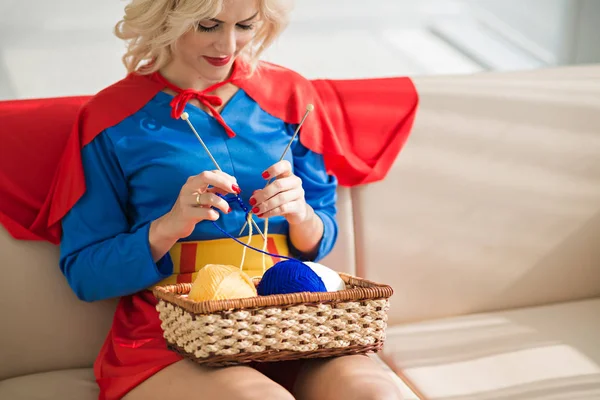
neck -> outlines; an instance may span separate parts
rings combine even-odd
[[[197,72],[178,64],[177,62],[173,61],[160,70],[161,75],[170,82],[182,89],[193,89],[199,91],[201,91],[222,81],[209,80],[199,76]],[[230,76],[231,72],[230,70],[228,77]]]

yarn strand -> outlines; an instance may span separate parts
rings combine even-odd
[[[267,243],[268,237],[268,218],[265,219],[264,230],[264,234],[265,236],[263,242],[263,247],[262,252],[263,250],[262,258],[263,274],[265,273],[266,269],[266,257],[265,253],[267,249],[268,241]]]
[[[240,271],[243,271],[243,265],[244,265],[247,248],[250,244],[252,239],[252,225],[250,222],[249,227],[249,230],[248,243],[244,246],[242,254],[242,258],[240,266]],[[247,212],[246,217],[247,223],[248,221],[251,217],[251,215]]]
[[[211,221],[214,226],[222,233],[229,238],[246,247],[257,252],[276,258],[280,258],[290,260],[294,260],[299,261],[294,258],[281,255],[277,254],[270,253],[256,248],[248,244],[244,243],[227,232],[220,227],[215,221]]]
[[[252,227],[249,228],[249,237],[247,243],[244,243],[221,228],[215,221],[211,221],[214,226],[222,233],[229,238],[244,246],[241,264],[240,265],[240,270],[242,270],[245,260],[246,250],[247,248],[253,250],[262,254],[263,274],[266,270],[266,260],[265,256],[270,256],[274,258],[279,258],[291,260],[295,260],[296,259],[267,252],[268,240],[268,217],[265,220],[265,225],[263,235],[263,246],[262,250],[254,247],[250,245],[253,233]],[[239,195],[229,199],[227,195],[216,194],[229,203],[237,202],[240,207],[246,214],[246,224],[252,225],[252,214]]]

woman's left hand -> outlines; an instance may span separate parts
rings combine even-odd
[[[268,218],[276,216],[283,216],[292,225],[299,224],[305,221],[310,214],[308,205],[305,200],[305,193],[303,188],[301,179],[293,174],[291,165],[287,160],[283,160],[273,165],[261,174],[265,180],[276,179],[265,188],[255,191],[250,199],[250,204],[252,207],[252,212],[261,218]]]

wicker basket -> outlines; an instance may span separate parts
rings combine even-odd
[[[375,352],[382,348],[385,338],[389,300],[393,292],[391,287],[339,273],[348,288],[342,291],[321,293],[300,293],[265,296],[242,299],[196,302],[187,298],[192,284],[180,284],[154,288],[153,292],[158,300],[157,308],[165,338],[170,349],[200,364],[215,367],[236,365],[253,362],[268,362],[308,358],[316,358]]]

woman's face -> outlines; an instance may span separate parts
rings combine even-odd
[[[258,0],[224,0],[222,12],[213,19],[199,21],[197,29],[186,33],[179,39],[173,53],[173,59],[178,66],[200,78],[210,81],[221,81],[227,78],[232,66],[233,62],[243,48],[253,39],[256,27],[259,22],[258,7]]]

